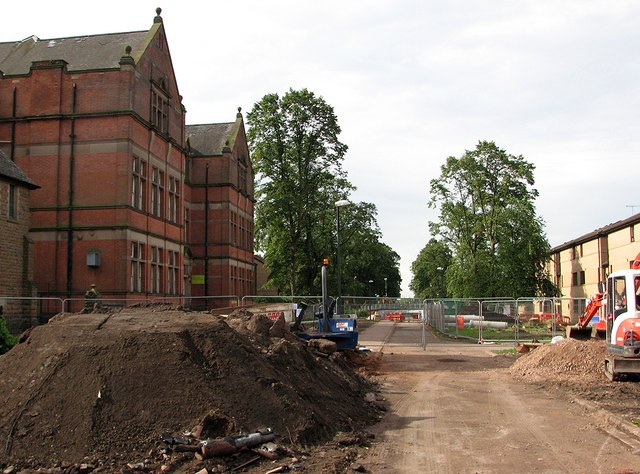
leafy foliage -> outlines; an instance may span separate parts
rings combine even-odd
[[[373,204],[361,203],[341,208],[341,228],[342,278],[343,294],[354,296],[400,296],[401,279],[399,268],[400,256],[387,245],[381,242],[381,234],[376,222],[377,211]]]
[[[442,242],[432,238],[421,251],[411,267],[413,277],[410,284],[410,288],[418,298],[442,298],[447,296],[446,285],[445,271],[450,265],[452,257],[450,249]]]
[[[0,315],[0,355],[6,352],[10,349],[17,343],[18,339],[17,337],[11,335],[6,325],[4,318]]]
[[[277,94],[266,94],[247,115],[248,135],[256,177],[255,235],[256,250],[264,253],[265,264],[270,270],[270,284],[292,295],[320,293],[320,271],[323,258],[336,256],[336,202],[347,198],[354,189],[341,165],[348,147],[338,139],[341,130],[332,107],[312,92],[304,89],[289,91],[281,97]],[[368,272],[379,271],[392,278],[392,270],[386,267],[400,259],[390,249],[379,242],[380,233],[377,227],[375,205],[360,202],[340,209],[344,216],[340,239],[343,258],[342,282],[358,281],[366,272],[366,282],[371,278]],[[395,267],[397,287],[399,293],[399,270]],[[335,277],[331,283],[333,290],[336,286]],[[353,286],[345,286],[345,290],[354,290]]]
[[[534,201],[538,194],[534,187],[534,166],[522,157],[508,154],[492,142],[480,141],[474,150],[465,152],[460,158],[449,157],[441,169],[440,177],[431,181],[431,207],[440,207],[439,221],[430,223],[431,232],[452,250],[452,261],[446,272],[448,289],[451,296],[459,297],[552,295],[556,291],[545,272],[545,263],[550,248],[544,233],[542,220],[536,216]]]

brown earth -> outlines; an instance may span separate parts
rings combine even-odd
[[[26,335],[22,343],[0,358],[0,394],[0,468],[48,473],[158,471],[194,473],[205,467],[209,473],[228,472],[256,456],[250,451],[198,462],[191,453],[174,453],[160,438],[162,434],[193,440],[184,435],[198,425],[205,427],[200,438],[220,438],[270,427],[277,433],[278,460],[260,459],[237,471],[263,473],[280,466],[307,472],[329,473],[366,472],[409,472],[402,467],[433,468],[443,472],[506,472],[509,449],[520,449],[515,467],[546,471],[549,452],[559,447],[543,443],[551,435],[531,428],[525,434],[538,440],[540,452],[529,443],[518,445],[514,438],[495,452],[503,464],[500,469],[485,469],[493,463],[482,456],[492,441],[458,448],[467,455],[442,459],[444,448],[433,440],[418,449],[419,456],[412,461],[413,436],[437,436],[445,446],[455,445],[458,439],[477,440],[476,431],[465,431],[476,423],[467,415],[457,420],[459,408],[474,402],[468,413],[494,412],[496,403],[514,405],[514,411],[537,426],[535,399],[541,401],[553,420],[562,423],[563,408],[552,409],[552,400],[582,401],[632,422],[640,416],[640,383],[609,382],[603,374],[604,342],[570,340],[538,348],[526,355],[496,355],[489,347],[444,340],[430,335],[426,352],[415,347],[417,325],[393,323],[391,332],[370,338],[380,347],[367,355],[350,353],[328,355],[317,352],[287,332],[283,320],[276,323],[241,311],[228,318],[158,306],[126,310],[111,314],[63,314]],[[599,426],[590,418],[587,426],[568,429],[584,434]],[[375,385],[362,375],[375,375],[383,392],[374,397]],[[416,425],[434,423],[435,432],[416,430]],[[512,423],[501,424],[502,412],[495,415],[501,430],[509,430]],[[469,397],[469,393],[483,393],[481,397]],[[524,405],[515,399],[526,396]],[[381,417],[386,405],[390,412]]]
[[[538,387],[557,392],[561,396],[569,399],[573,398],[588,401],[599,408],[606,410],[630,422],[640,423],[640,384],[633,380],[618,382],[609,382],[604,373],[604,359],[607,353],[605,341],[593,339],[588,341],[566,339],[556,344],[545,345],[517,359],[508,372],[516,378]]]
[[[376,474],[413,472],[510,474],[514,472],[628,474],[640,472],[640,429],[620,418],[623,413],[628,420],[640,417],[637,407],[638,384],[634,382],[608,382],[602,374],[604,364],[598,354],[605,342],[583,343],[571,341],[555,346],[543,346],[528,354],[518,355],[504,351],[514,344],[480,344],[440,337],[427,331],[423,334],[418,323],[381,323],[361,333],[360,342],[375,351],[384,352],[380,365],[379,381],[382,394],[389,404],[389,413],[369,429],[376,438],[371,448],[358,448],[357,464]],[[597,392],[603,394],[597,405],[582,395],[597,397]]]
[[[343,354],[326,355],[313,350],[285,329],[284,320],[276,322],[240,310],[228,318],[160,306],[134,309],[108,314],[59,314],[46,325],[31,329],[22,342],[0,358],[0,394],[0,467],[14,466],[15,470],[40,467],[55,468],[49,472],[112,472],[128,468],[192,472],[206,466],[212,473],[225,471],[251,457],[246,453],[198,463],[192,453],[173,453],[161,439],[162,434],[183,438],[194,426],[205,425],[201,439],[239,435],[267,427],[274,429],[282,453],[304,465],[304,447],[329,441],[340,431],[354,432],[380,418],[380,410],[364,397],[373,386],[357,373]],[[346,439],[345,444],[362,443],[361,439]]]

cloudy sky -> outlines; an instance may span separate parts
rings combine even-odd
[[[409,296],[410,265],[429,238],[427,224],[438,216],[427,207],[430,180],[437,177],[447,156],[459,156],[482,140],[491,140],[511,154],[521,155],[536,166],[537,210],[545,222],[547,235],[552,247],[640,211],[640,0],[329,0],[157,1],[139,0],[100,2],[78,1],[57,2],[34,0],[4,4],[0,42],[20,40],[34,34],[42,39],[91,34],[145,30],[151,27],[156,7],[160,5],[172,57],[189,124],[233,121],[238,105],[246,112],[265,94],[306,87],[333,105],[343,131],[340,139],[350,147],[344,164],[351,182],[358,188],[352,199],[376,204],[384,242],[400,254],[404,296]]]

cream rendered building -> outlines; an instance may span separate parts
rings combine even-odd
[[[618,270],[629,269],[640,252],[640,212],[626,219],[608,225],[551,249],[551,256],[548,269],[561,293],[561,312],[563,316],[570,318],[573,324],[584,309],[587,299],[597,293],[599,282],[604,281],[610,273]]]

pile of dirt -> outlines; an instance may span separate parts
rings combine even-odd
[[[581,341],[574,339],[565,339],[555,344],[544,345],[521,357],[510,368],[511,373],[529,381],[553,380],[572,382],[577,380],[581,383],[602,381],[606,379],[603,370],[606,353],[606,344],[600,340]]]
[[[282,319],[274,323],[265,318],[241,311],[226,318],[205,313],[157,308],[138,308],[107,314],[63,314],[55,317],[47,325],[34,328],[21,343],[0,358],[0,391],[3,395],[0,407],[0,464],[22,467],[65,465],[86,463],[109,470],[144,459],[159,443],[162,435],[184,433],[204,421],[205,437],[215,438],[252,432],[269,426],[279,435],[278,442],[296,447],[327,441],[340,431],[353,432],[377,420],[380,415],[379,409],[364,398],[373,389],[367,380],[356,373],[343,355],[318,353],[288,332]]]
[[[640,383],[632,380],[613,382],[609,381],[604,373],[604,359],[607,354],[606,342],[602,340],[583,341],[572,339],[566,339],[556,344],[544,345],[518,358],[508,370],[512,376],[526,383],[530,383],[551,392],[556,396],[572,400],[584,400],[600,408],[611,412],[629,421],[637,422],[640,417]]]

